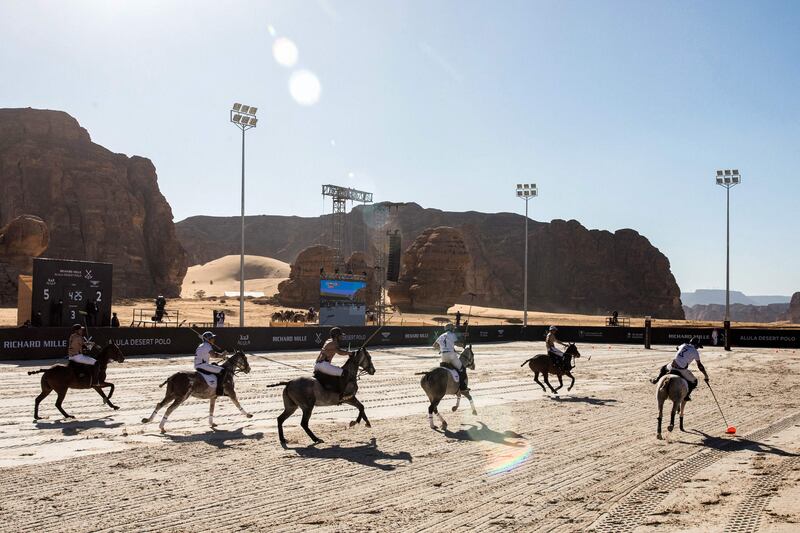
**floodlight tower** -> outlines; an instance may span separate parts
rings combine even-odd
[[[516,196],[525,200],[525,237],[524,252],[525,256],[524,261],[524,288],[523,286],[524,310],[523,327],[527,327],[528,301],[528,214],[528,201],[532,198],[538,196],[537,184],[527,184],[517,184]]]
[[[729,332],[730,326],[730,227],[730,189],[735,186],[741,183],[741,175],[737,169],[725,169],[716,171],[716,184],[726,189],[726,300],[724,326],[725,330],[725,350],[730,350]]]
[[[255,128],[257,124],[256,112],[258,107],[256,107],[234,103],[230,113],[230,121],[242,130],[242,163],[241,168],[242,172],[241,185],[241,243],[240,266],[240,313],[239,326],[244,328],[244,252],[245,202],[245,133],[248,129]]]

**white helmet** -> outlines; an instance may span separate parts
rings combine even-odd
[[[454,326],[452,323],[448,322],[445,326],[445,330],[451,332],[454,330]]]
[[[549,331],[556,331],[559,329],[556,326],[552,325],[549,327]]]
[[[207,331],[202,334],[202,339],[205,341],[209,341],[212,339],[216,337],[216,336],[213,332],[209,331]]]

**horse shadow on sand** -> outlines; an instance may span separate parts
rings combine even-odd
[[[122,426],[123,422],[116,422],[108,423],[109,417],[98,419],[85,420],[65,419],[56,420],[51,422],[39,420],[35,422],[36,429],[57,429],[61,430],[62,434],[66,436],[72,436],[77,435],[83,431],[91,429],[113,429]]]
[[[585,403],[591,405],[608,406],[618,402],[616,399],[608,399],[585,396],[580,397],[574,396],[568,396],[550,395],[551,399],[560,403]]]
[[[467,428],[456,431],[452,431],[448,429],[442,430],[437,429],[437,431],[450,438],[462,441],[479,441],[490,442],[515,447],[524,447],[527,445],[524,441],[526,437],[512,431],[499,432],[491,429],[484,423],[478,420],[478,425],[474,424],[469,424]],[[468,424],[462,424],[463,427]]]
[[[763,442],[753,440],[741,437],[731,438],[725,438],[711,435],[699,430],[693,429],[688,432],[701,436],[702,440],[698,443],[682,442],[688,444],[705,447],[727,452],[734,452],[746,450],[761,453],[787,457],[798,457],[800,454],[787,451]]]
[[[221,449],[226,449],[232,447],[227,441],[243,442],[249,440],[261,440],[264,436],[263,432],[258,432],[250,434],[243,434],[243,427],[235,430],[225,430],[214,428],[204,433],[188,435],[176,435],[166,434],[163,436],[173,442],[182,443],[203,442]]]
[[[386,464],[379,461],[401,461],[414,462],[410,452],[403,451],[396,453],[385,452],[379,449],[375,438],[371,438],[369,443],[353,446],[343,446],[336,444],[330,446],[320,447],[313,445],[307,447],[285,448],[293,451],[299,456],[304,458],[327,459],[342,459],[350,462],[385,471],[392,471],[398,467],[394,464]]]

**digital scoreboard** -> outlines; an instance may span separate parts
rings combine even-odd
[[[76,323],[92,326],[110,326],[112,287],[112,265],[107,263],[54,259],[35,258],[33,265],[33,285],[32,290],[31,321],[36,323],[34,317],[38,316],[42,326],[69,326]]]
[[[367,285],[363,279],[321,279],[320,284],[320,306],[319,321],[320,325],[341,326],[363,326],[365,322],[366,307],[365,296]]]

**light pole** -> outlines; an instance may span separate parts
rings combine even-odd
[[[256,127],[257,121],[256,115],[257,109],[256,107],[234,103],[230,113],[230,121],[242,130],[242,157],[241,208],[241,244],[240,267],[240,315],[239,326],[244,328],[244,242],[245,210],[245,132],[249,129]]]
[[[524,285],[523,289],[524,307],[523,327],[527,327],[528,299],[528,212],[528,201],[532,198],[538,196],[537,184],[517,184],[517,188],[516,192],[517,196],[525,201],[525,206],[524,261]]]
[[[741,177],[738,170],[725,169],[716,171],[716,184],[726,189],[726,300],[724,326],[725,332],[725,350],[730,350],[730,251],[730,189],[735,186],[741,183]]]

